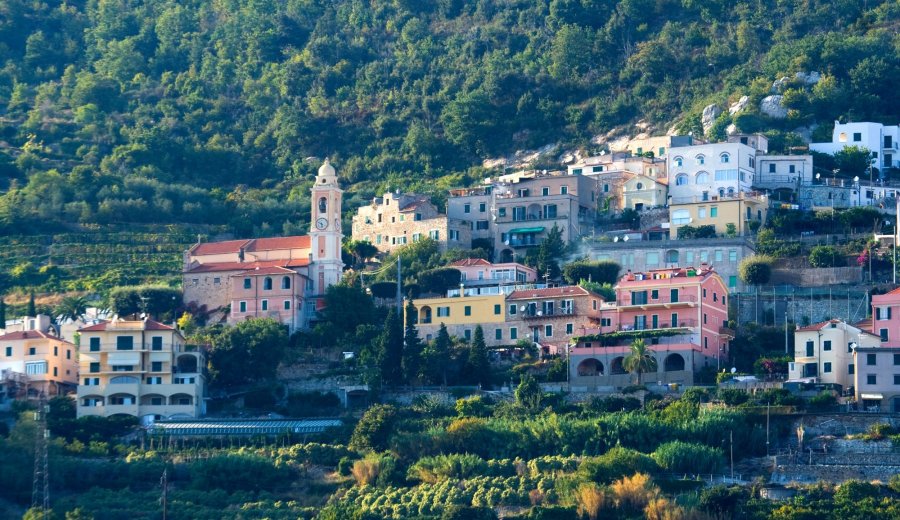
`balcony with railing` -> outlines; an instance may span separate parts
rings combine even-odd
[[[546,319],[571,316],[575,314],[575,305],[565,307],[555,307],[551,309],[537,307],[533,308],[528,306],[524,311],[521,312],[521,317],[526,320],[533,319]]]
[[[704,202],[714,202],[735,201],[740,200],[754,202],[762,204],[766,204],[768,200],[767,195],[759,192],[749,192],[736,191],[732,192],[719,192],[689,196],[679,197],[672,197],[670,200],[670,205],[675,204],[686,204]]]
[[[697,305],[697,297],[694,295],[685,294],[672,298],[672,296],[656,298],[637,299],[637,301],[623,301],[619,303],[619,308],[639,308],[643,309],[683,307],[685,306],[692,307]]]

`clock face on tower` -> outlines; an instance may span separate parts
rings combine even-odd
[[[316,222],[316,225],[317,229],[322,230],[326,229],[328,225],[328,220],[325,218],[318,218]]]

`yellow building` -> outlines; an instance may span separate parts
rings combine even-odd
[[[77,383],[77,354],[75,345],[52,335],[36,330],[24,330],[0,335],[0,376],[4,382],[15,383],[16,389],[14,397],[36,397],[43,393],[47,396],[61,395],[74,390]]]
[[[670,236],[674,238],[678,236],[678,228],[685,226],[696,227],[710,225],[714,226],[717,235],[727,234],[728,224],[734,224],[737,236],[746,236],[752,231],[753,222],[758,222],[760,226],[764,225],[767,216],[768,200],[766,196],[750,193],[740,192],[708,196],[686,197],[678,199],[672,199],[669,206],[671,231]]]
[[[186,345],[179,330],[151,320],[114,320],[80,329],[81,337],[79,359],[81,381],[77,393],[78,400],[77,413],[79,417],[92,415],[107,416],[122,414],[136,416],[147,422],[158,419],[198,417],[204,413],[204,399],[206,384],[204,352],[196,347]]]
[[[412,301],[417,313],[417,328],[421,337],[426,340],[434,339],[442,323],[446,326],[450,335],[470,340],[477,326],[498,323],[504,323],[506,319],[505,294],[487,295],[418,299]]]

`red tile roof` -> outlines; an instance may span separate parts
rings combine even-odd
[[[254,269],[240,273],[235,274],[230,276],[235,277],[258,276],[271,275],[296,274],[296,271],[278,266],[274,266],[270,267],[263,267]]]
[[[198,265],[185,272],[190,273],[217,272],[232,271],[245,271],[254,270],[258,268],[279,267],[289,268],[304,267],[308,266],[310,262],[308,258],[296,259],[247,262],[223,262],[203,264]]]
[[[895,295],[900,294],[900,287],[899,287],[895,289],[884,294],[889,295]],[[876,294],[875,296],[877,296]]]
[[[469,258],[465,259],[458,260],[450,264],[452,266],[466,267],[471,266],[491,266],[492,264],[486,260],[479,258]]]
[[[0,341],[14,341],[26,339],[35,339],[40,338],[52,340],[70,344],[69,342],[55,336],[47,334],[43,332],[35,330],[29,330],[27,331],[20,331],[7,333],[1,336],[0,337]]]
[[[176,330],[172,327],[168,326],[156,321],[147,319],[144,323],[144,328],[140,330]],[[84,332],[105,331],[112,322],[106,321],[79,329],[79,332]]]
[[[215,242],[197,244],[191,248],[190,254],[194,256],[214,255],[221,254],[238,253],[242,247],[247,252],[252,252],[285,249],[306,249],[310,248],[310,238],[307,234],[302,236],[296,236],[250,239],[246,239]]]
[[[799,327],[795,330],[802,332],[809,331],[818,331],[823,329],[827,325],[831,323],[838,323],[840,320],[829,320],[813,324],[807,326]]]
[[[539,289],[521,290],[512,292],[507,299],[512,300],[517,300],[539,298],[547,298],[567,296],[581,296],[593,294],[579,286],[567,286],[561,287]]]

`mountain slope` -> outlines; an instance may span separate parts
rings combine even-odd
[[[331,155],[348,187],[347,210],[386,187],[432,191],[469,182],[479,171],[466,172],[486,156],[556,142],[585,146],[590,136],[641,119],[662,128],[677,121],[685,131],[699,131],[699,114],[706,103],[732,100],[743,93],[761,99],[774,79],[800,71],[820,70],[826,78],[812,89],[790,84],[784,102],[792,110],[787,120],[771,121],[751,110],[736,121],[744,130],[769,130],[777,144],[797,139],[786,132],[796,127],[845,117],[895,122],[900,116],[897,21],[900,5],[889,1],[764,0],[727,2],[723,0],[393,0],[92,0],[6,1],[0,10],[0,186],[8,188],[0,200],[0,232],[53,231],[64,223],[177,222],[229,225],[235,233],[259,235],[302,231],[308,210],[308,189],[319,158]]]

